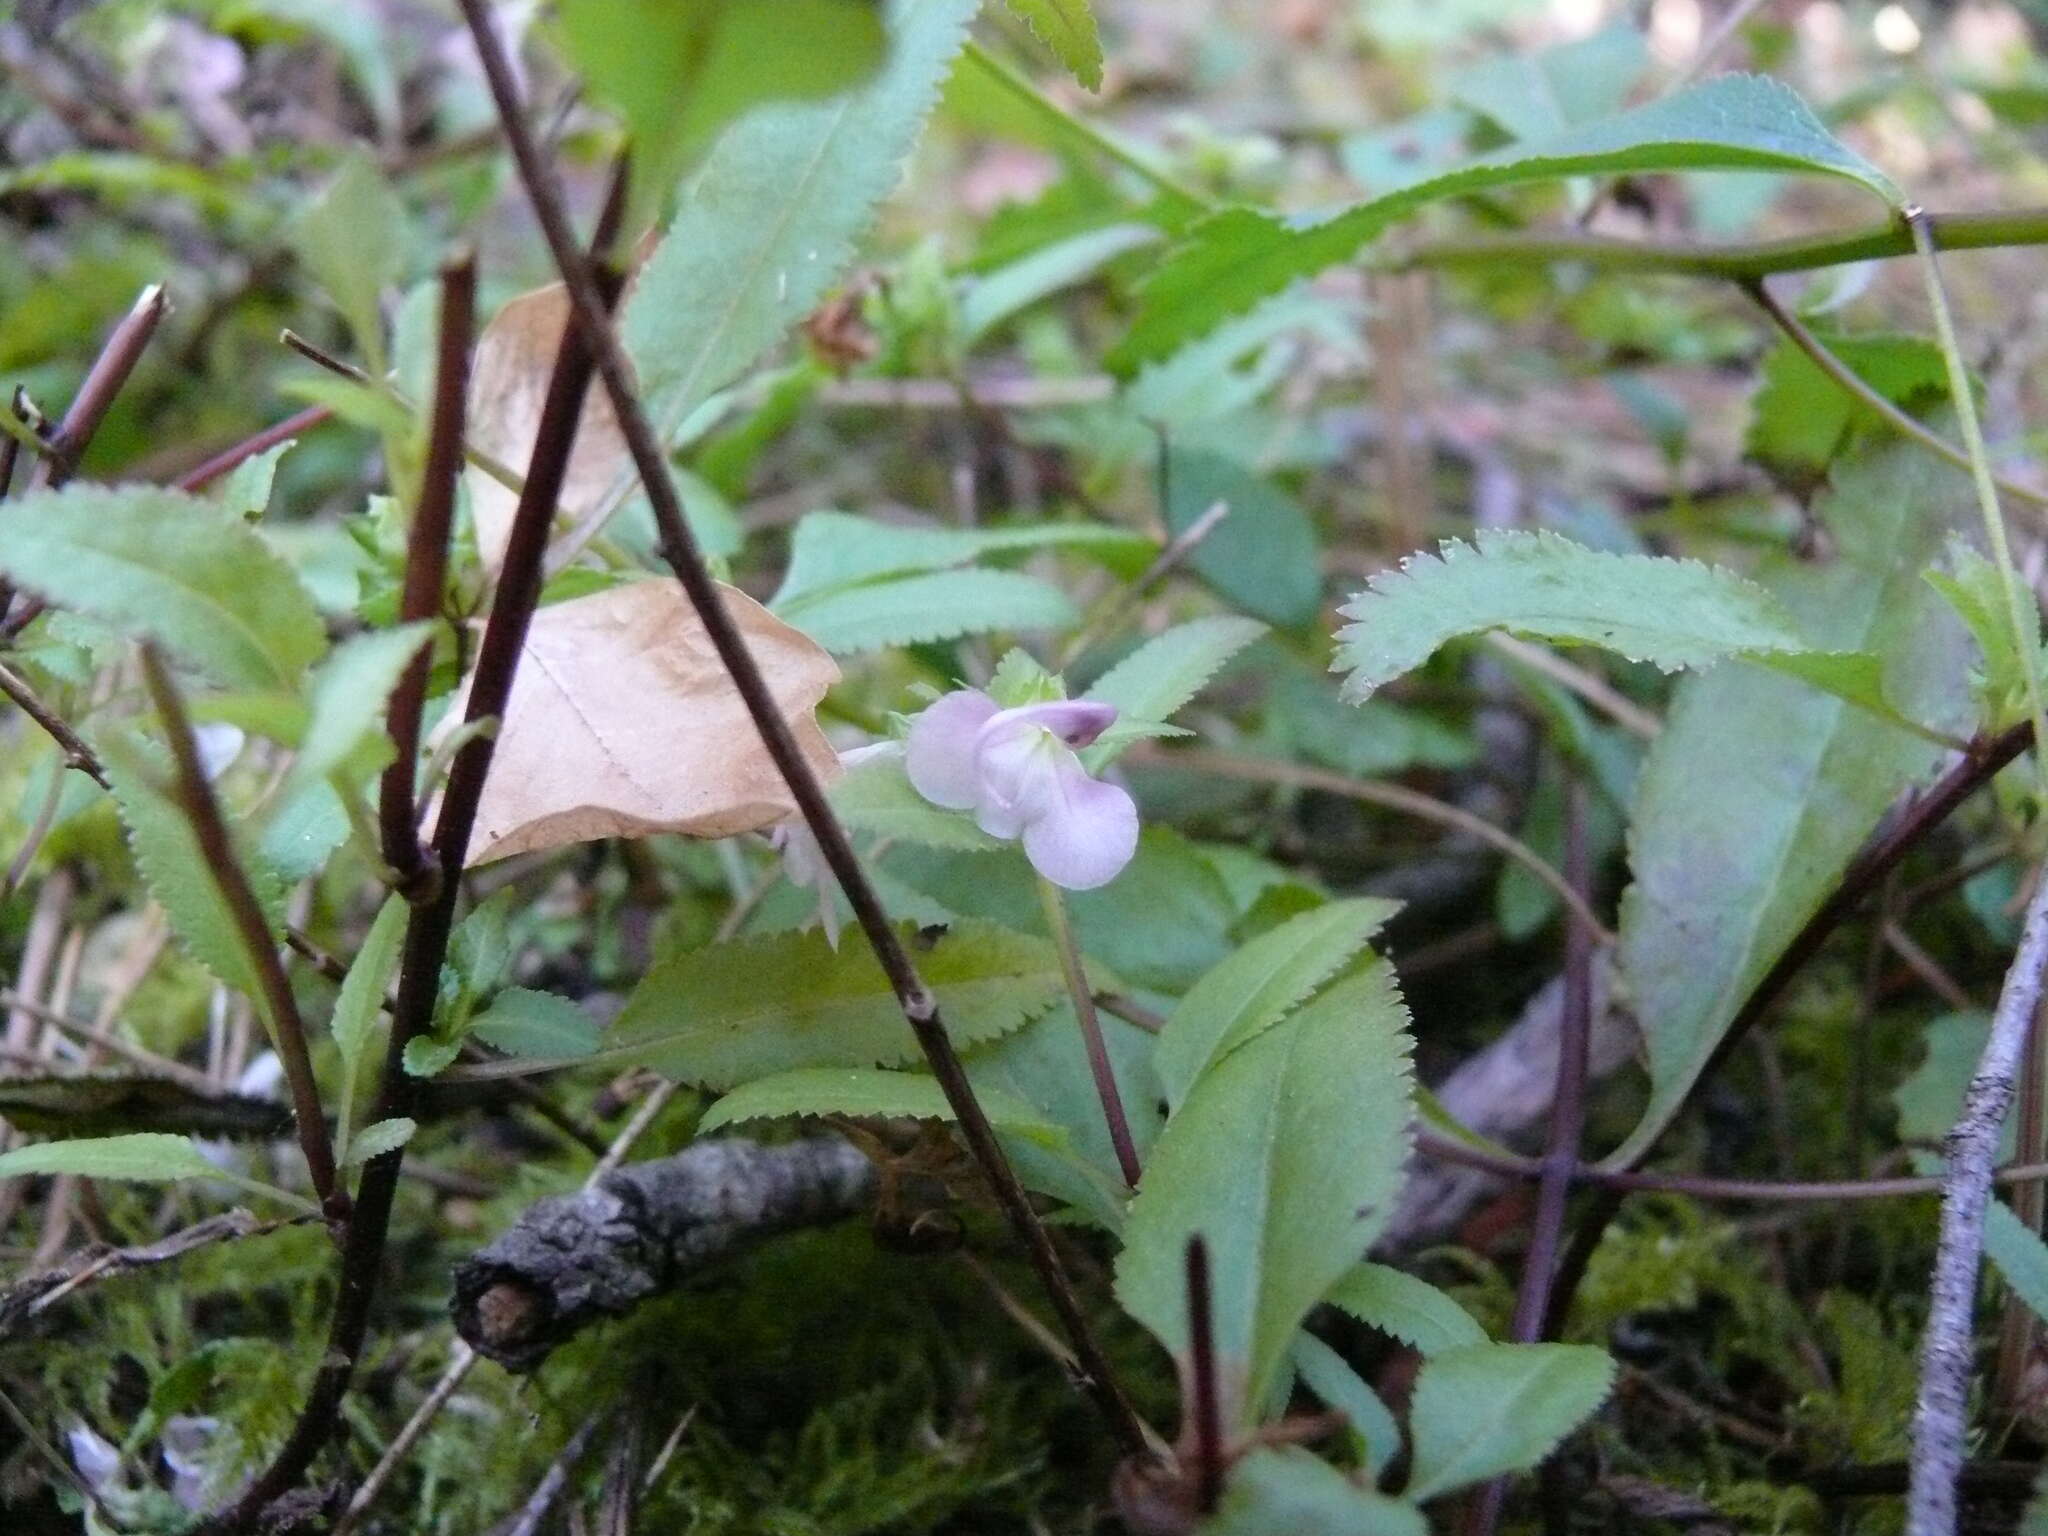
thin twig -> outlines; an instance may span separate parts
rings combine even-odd
[[[535,1536],[597,1431],[608,1415],[594,1413],[583,1421],[551,1462],[545,1474],[510,1525],[505,1528],[504,1536]]]
[[[328,421],[333,415],[332,409],[324,405],[315,405],[298,412],[215,454],[182,475],[174,482],[177,489],[196,493],[245,462]]]
[[[460,475],[476,295],[476,263],[467,252],[442,266],[434,407],[417,504],[411,528],[399,616],[401,624],[431,621],[443,605],[449,541]],[[397,879],[397,888],[415,902],[432,893],[421,882],[429,866],[415,831],[415,785],[424,702],[431,672],[432,650],[429,645],[412,659],[391,696],[386,725],[397,754],[380,779],[379,811],[382,857]]]
[[[1943,1203],[1937,1252],[1929,1287],[1929,1314],[1922,1347],[1920,1385],[1913,1426],[1906,1527],[1918,1536],[1952,1536],[1957,1522],[1957,1481],[1965,1456],[1968,1387],[1973,1373],[1972,1321],[1985,1222],[2000,1134],[2011,1102],[2025,1038],[2041,999],[2044,971],[2048,971],[2048,880],[2040,880],[2028,906],[2018,950],[2004,982],[1988,1036],[1956,1122],[1946,1138]]]
[[[0,664],[0,690],[57,744],[64,755],[67,766],[85,773],[103,788],[110,788],[110,783],[93,749],[37,695],[28,682],[4,664]]]
[[[1918,1197],[1940,1193],[1944,1183],[1939,1177],[1904,1177],[1814,1181],[1769,1181],[1606,1168],[1585,1162],[1571,1169],[1572,1181],[1614,1192],[1671,1194],[1704,1201],[1805,1204]],[[1542,1179],[1546,1164],[1542,1159],[1497,1153],[1451,1138],[1428,1126],[1419,1124],[1414,1130],[1416,1150],[1425,1157],[1532,1183]],[[2020,1187],[2048,1183],[2048,1163],[2013,1164],[1996,1171],[1993,1181],[2000,1187]]]
[[[518,87],[484,0],[459,0],[520,176],[570,299],[573,331],[590,348],[655,517],[664,556],[677,576],[847,898],[998,1203],[1025,1246],[1082,1364],[1085,1383],[1127,1454],[1145,1450],[1143,1427],[1124,1396],[1043,1225],[1003,1151],[974,1093],[932,998],[906,951],[712,580],[684,516],[663,451],[636,390],[629,364],[611,328],[594,267],[577,248],[551,168],[543,159],[525,120]]]
[[[1229,502],[1218,500],[1164,545],[1140,576],[1122,590],[1108,607],[1081,625],[1062,647],[1055,670],[1063,670],[1083,655],[1102,635],[1115,633],[1166,576],[1179,567],[1229,515]]]
[[[1042,906],[1051,936],[1061,958],[1063,974],[1084,1046],[1089,1070],[1117,1161],[1126,1186],[1135,1190],[1140,1180],[1141,1166],[1077,941],[1059,888],[1041,876],[1038,881]]]
[[[381,397],[409,415],[417,414],[417,405],[396,386],[337,356],[287,327],[279,333],[279,342],[314,364]],[[462,450],[464,460],[516,495],[523,493],[524,479],[512,466],[463,439]]]
[[[1613,943],[1614,935],[1564,876],[1523,842],[1480,816],[1415,790],[1276,759],[1257,758],[1195,748],[1166,749],[1140,744],[1132,750],[1128,760],[1174,766],[1231,778],[1316,790],[1378,805],[1458,830],[1485,842],[1527,868],[1591,929],[1601,943]]]
[[[1572,664],[1548,648],[1526,642],[1504,632],[1496,631],[1487,634],[1485,642],[1501,653],[1560,684],[1601,711],[1620,726],[1644,740],[1654,740],[1661,732],[1664,723],[1652,712],[1633,702],[1595,673]]]
[[[1971,466],[1969,456],[1960,448],[1941,437],[1861,378],[1758,279],[1738,284],[1801,351],[1829,379],[1895,431],[1951,465],[1968,472]],[[2048,506],[2048,493],[2001,477],[1995,482],[2003,493],[2036,506]]]
[[[240,940],[262,995],[273,1044],[282,1065],[293,1107],[296,1130],[314,1189],[331,1220],[345,1216],[347,1201],[339,1186],[331,1142],[311,1064],[306,1030],[279,955],[277,940],[249,882],[204,769],[181,696],[155,641],[144,641],[140,651],[142,673],[168,739],[176,769],[176,796],[197,840],[213,880],[236,925]]]
[[[130,311],[115,327],[69,405],[54,434],[47,439],[34,483],[39,487],[58,487],[68,479],[115,399],[128,380],[168,308],[161,284],[151,284],[144,289]]]
[[[464,1340],[456,1339],[447,1369],[386,1449],[382,1456],[352,1495],[349,1504],[333,1528],[332,1536],[346,1536],[363,1517],[398,1467],[411,1452],[431,1422],[452,1397],[480,1357]]]

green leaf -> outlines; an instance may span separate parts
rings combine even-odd
[[[1480,530],[1475,545],[1445,540],[1438,553],[1413,555],[1397,569],[1378,574],[1340,613],[1354,621],[1338,631],[1337,668],[1348,671],[1343,694],[1355,703],[1420,664],[1451,639],[1497,629],[1544,641],[1598,645],[1669,671],[1706,666],[1735,654],[1810,649],[1782,604],[1763,588],[1731,572],[1692,561],[1594,551],[1549,532]]]
[[[68,1073],[63,1075],[0,1077],[0,1116],[21,1132],[58,1137],[98,1137],[127,1132],[169,1132],[174,1134],[275,1139],[291,1134],[291,1114],[277,1102],[230,1093],[202,1092],[177,1080],[128,1074]]]
[[[399,1117],[377,1121],[364,1127],[349,1145],[343,1163],[343,1167],[356,1167],[408,1144],[419,1127],[412,1118]]]
[[[1050,295],[1087,280],[1116,258],[1160,241],[1164,235],[1155,225],[1125,222],[1089,230],[1052,243],[973,281],[961,298],[958,321],[961,346],[970,347],[1011,318]]]
[[[944,570],[997,555],[1063,548],[1095,558],[1122,574],[1135,575],[1157,554],[1151,541],[1122,528],[1082,521],[1041,522],[1010,527],[968,529],[900,524],[833,511],[805,514],[792,535],[788,570],[771,606],[780,612],[800,600],[889,577]]]
[[[230,907],[220,891],[208,861],[180,804],[160,786],[155,760],[139,739],[118,728],[104,732],[97,743],[138,871],[186,949],[220,981],[251,998],[261,997],[260,983]],[[267,866],[246,847],[238,852],[258,901],[274,927],[281,922],[284,888]]]
[[[381,295],[402,276],[404,210],[376,163],[366,154],[355,154],[299,217],[293,230],[293,243],[301,262],[338,308],[369,363],[369,374],[381,378],[386,366]]]
[[[175,655],[230,687],[295,689],[303,672],[325,647],[324,631],[316,609],[294,572],[243,521],[212,502],[160,487],[76,485],[24,497],[0,523],[0,569],[19,585],[132,634],[153,636]]]
[[[1143,287],[1139,316],[1111,360],[1119,369],[1158,359],[1295,282],[1351,258],[1393,225],[1432,202],[1482,191],[1576,176],[1684,171],[1781,170],[1849,179],[1895,205],[1901,192],[1884,174],[1835,140],[1791,89],[1764,77],[1731,74],[1716,77],[1667,97],[1526,147],[1519,145],[1336,213],[1320,217],[1288,219],[1246,208],[1231,208],[1204,219]]]
[[[1621,904],[1619,961],[1645,1035],[1652,1090],[1642,1123],[1614,1159],[1629,1158],[1656,1136],[1681,1102],[1743,1002],[1825,897],[1896,797],[1934,765],[1937,748],[1796,682],[1753,667],[1726,667],[1683,682],[1641,769],[1629,838],[1633,881]],[[1888,693],[1916,717],[1953,729],[1966,707],[1967,640],[1919,575],[1942,545],[1945,521],[1961,503],[1959,478],[1910,445],[1897,445],[1843,467],[1817,509],[1836,539],[1837,555],[1826,565],[1787,566],[1771,578],[1772,587],[1816,643],[1827,648],[1871,652],[1884,660]]]
[[[953,1112],[936,1080],[919,1073],[863,1068],[806,1068],[761,1078],[728,1092],[708,1109],[697,1127],[701,1133],[744,1121],[834,1114],[852,1116],[952,1121]],[[1023,1135],[1053,1147],[1064,1143],[1064,1133],[1038,1115],[1030,1106],[998,1092],[977,1092],[977,1099],[997,1130]]]
[[[1298,1333],[1290,1346],[1290,1358],[1299,1381],[1328,1408],[1343,1413],[1360,1454],[1361,1470],[1369,1480],[1378,1476],[1399,1456],[1403,1445],[1402,1431],[1380,1397],[1334,1349],[1307,1331]]]
[[[1103,59],[1102,48],[1090,0],[1005,0],[1010,11],[1021,19],[1088,91],[1101,89]]]
[[[1235,616],[1216,616],[1184,623],[1147,641],[1095,682],[1085,697],[1117,705],[1119,718],[1102,740],[1083,754],[1089,768],[1097,771],[1117,754],[1120,740],[1129,741],[1129,726],[1165,721],[1187,703],[1239,651],[1266,632],[1263,623]]]
[[[969,1054],[966,1064],[972,1085],[1028,1106],[1063,1133],[1062,1158],[1033,1146],[1013,1149],[1020,1176],[1029,1186],[1067,1201],[1110,1232],[1120,1229],[1129,1194],[1109,1133],[1072,1004],[1064,999],[1027,1026]],[[1141,1164],[1148,1155],[1161,1129],[1158,1082],[1151,1069],[1152,1037],[1125,1021],[1104,1013],[1097,1021]],[[1090,973],[1097,987],[1109,984],[1098,967]]]
[[[517,987],[501,990],[486,1009],[471,1018],[468,1029],[499,1050],[521,1057],[566,1059],[592,1054],[599,1046],[599,1032],[592,1017],[573,1002],[553,994]]]
[[[1481,1343],[1445,1351],[1429,1359],[1416,1382],[1408,1424],[1414,1452],[1413,1467],[1404,1497],[1417,1502],[1497,1475],[1533,1467],[1603,1402],[1611,1389],[1615,1366],[1603,1350],[1577,1345]]]
[[[632,135],[636,178],[652,193],[667,190],[691,154],[732,118],[765,101],[826,98],[871,76],[885,57],[887,40],[877,5],[870,0],[643,0],[562,0],[557,9],[565,52],[594,98],[620,111]]]
[[[330,1020],[330,1031],[341,1059],[342,1085],[338,1115],[344,1144],[354,1101],[366,1084],[360,1081],[378,1019],[400,957],[410,909],[403,898],[394,894],[384,900],[342,982]]]
[[[2039,1318],[2048,1319],[2048,1247],[2037,1232],[2029,1228],[2003,1201],[1994,1199],[1987,1205],[1984,1228],[1984,1251],[2015,1295]]]
[[[1324,1299],[1364,1323],[1404,1342],[1426,1356],[1469,1345],[1487,1342],[1479,1325],[1445,1292],[1403,1271],[1375,1263],[1361,1263],[1344,1276]]]
[[[1308,514],[1296,501],[1234,459],[1208,450],[1176,447],[1168,449],[1165,518],[1171,533],[1181,535],[1220,501],[1230,509],[1187,557],[1187,565],[1218,593],[1249,614],[1283,628],[1297,628],[1313,622],[1321,610],[1322,578],[1316,535]]]
[[[829,788],[829,798],[844,823],[853,830],[932,847],[989,852],[1002,850],[1007,844],[981,831],[970,816],[938,807],[923,798],[909,782],[900,756],[892,754],[856,764]]]
[[[1493,122],[1514,139],[1538,142],[1621,111],[1630,92],[1647,70],[1651,58],[1640,29],[1627,21],[1615,23],[1590,36],[1530,53],[1512,52],[1492,56],[1459,71],[1450,83],[1451,98]]]
[[[833,949],[816,930],[674,953],[660,959],[631,994],[611,1031],[605,1058],[630,1060],[688,1082],[723,1089],[776,1072],[811,1066],[889,1066],[914,1060],[920,1052],[891,987],[865,944]],[[911,934],[921,974],[939,1002],[950,1036],[962,1048],[1018,1028],[1046,1009],[1064,986],[1060,963],[1052,944],[983,923],[963,919],[925,950]]]
[[[2016,645],[2012,623],[2005,597],[2004,579],[1997,566],[1967,544],[1955,539],[1948,550],[1949,571],[1929,570],[1924,575],[1970,630],[1982,659],[1976,683],[1985,729],[2000,730],[2025,718],[2029,710],[2027,682],[2030,657],[2039,655],[2042,642],[2037,610],[2024,610],[2031,620],[2027,632]]]
[[[288,439],[263,452],[246,459],[223,478],[213,498],[224,509],[247,520],[260,520],[270,504],[277,469],[282,457],[295,446],[297,439]]]
[[[1799,481],[1816,482],[1859,431],[1880,425],[1880,418],[1826,374],[1804,352],[1788,341],[1780,341],[1765,360],[1744,445],[1745,454]],[[1929,339],[1909,335],[1821,336],[1822,343],[1882,396],[1903,408],[1937,404],[1947,399],[1947,375],[1941,352]]]
[[[1189,1238],[1204,1234],[1211,1254],[1216,1342],[1234,1418],[1247,1423],[1265,1401],[1300,1322],[1370,1244],[1390,1212],[1407,1156],[1411,1107],[1406,1013],[1389,967],[1382,962],[1347,980],[1214,1064],[1176,1111],[1153,1151],[1126,1221],[1126,1246],[1117,1265],[1117,1292],[1124,1306],[1183,1362],[1188,1354],[1184,1258]]]
[[[638,280],[621,320],[621,332],[665,438],[714,391],[733,381],[818,304],[850,259],[879,202],[897,186],[903,165],[980,0],[895,0],[888,6],[889,58],[875,78],[851,93],[824,102],[770,105],[728,127],[682,189],[677,216]]]
[[[1154,1063],[1170,1106],[1179,1106],[1205,1069],[1273,1025],[1348,964],[1398,909],[1400,903],[1374,898],[1332,902],[1302,914],[1252,940],[1202,977],[1174,1008],[1158,1038]]]
[[[462,1051],[461,1038],[442,1038],[431,1035],[421,1035],[407,1042],[402,1057],[403,1068],[408,1075],[424,1079],[435,1077],[453,1063]]]
[[[131,1182],[169,1182],[186,1178],[222,1178],[221,1170],[206,1159],[185,1136],[160,1133],[140,1133],[102,1138],[66,1140],[22,1147],[0,1155],[0,1178],[64,1174]]]
[[[778,615],[835,654],[844,655],[996,631],[1056,630],[1078,623],[1079,615],[1065,593],[1036,579],[1015,572],[969,568],[900,578],[834,589],[778,606]]]
[[[353,637],[338,644],[316,670],[310,685],[308,723],[281,797],[345,771],[353,787],[383,768],[395,753],[386,728],[387,703],[403,672],[429,639],[431,626],[423,622]]]
[[[1216,1515],[1196,1527],[1201,1536],[1396,1536],[1427,1536],[1428,1528],[1420,1512],[1411,1505],[1362,1487],[1308,1451],[1293,1448],[1256,1450],[1234,1466]]]

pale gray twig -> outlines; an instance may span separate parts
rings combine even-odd
[[[1972,1324],[1985,1221],[2002,1126],[2012,1102],[2023,1045],[2041,999],[2044,971],[2048,971],[2048,879],[2039,879],[2027,909],[2020,945],[2003,984],[1990,1032],[1964,1099],[1961,1114],[1945,1140],[1946,1171],[1937,1253],[1929,1288],[1929,1317],[1923,1340],[1920,1387],[1914,1416],[1906,1527],[1916,1536],[1952,1536],[1957,1526],[1957,1488],[1966,1450],[1967,1400],[1974,1356]]]

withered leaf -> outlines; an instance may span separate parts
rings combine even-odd
[[[472,365],[468,436],[472,445],[523,476],[533,446],[554,361],[572,310],[564,286],[556,283],[521,295],[507,302],[479,336]],[[557,513],[577,520],[593,512],[621,483],[631,459],[606,390],[595,387],[587,395],[557,506]],[[501,566],[519,496],[491,475],[471,465],[464,473],[480,556],[487,570],[495,574]]]
[[[54,1137],[94,1137],[141,1132],[162,1132],[223,1137],[275,1138],[290,1134],[291,1118],[284,1105],[232,1093],[205,1094],[166,1078],[118,1074],[95,1075],[47,1075],[0,1079],[0,1117],[21,1130]]]
[[[716,838],[768,826],[794,811],[794,804],[701,622],[674,581],[649,578],[543,608],[533,618],[480,807],[471,864],[592,839],[673,832]],[[733,587],[719,590],[815,772],[827,781],[839,773],[838,760],[814,719],[816,706],[840,673],[825,650]],[[466,684],[449,716],[460,720],[467,695]]]

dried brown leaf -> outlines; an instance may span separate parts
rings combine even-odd
[[[593,839],[671,832],[717,838],[769,826],[794,811],[794,803],[703,626],[674,581],[649,578],[543,608],[533,618],[480,807],[471,864]],[[719,590],[810,763],[822,780],[836,776],[840,765],[815,720],[815,707],[840,673],[826,651],[734,588]],[[465,684],[448,717],[459,721],[468,692]]]
[[[481,333],[475,350],[468,412],[470,444],[522,475],[535,438],[551,372],[571,311],[565,288],[554,283],[508,301]],[[630,456],[606,390],[594,389],[588,394],[557,505],[557,515],[581,521],[621,483],[630,466]],[[472,466],[465,473],[479,550],[485,568],[495,575],[501,566],[519,496],[484,471]]]

